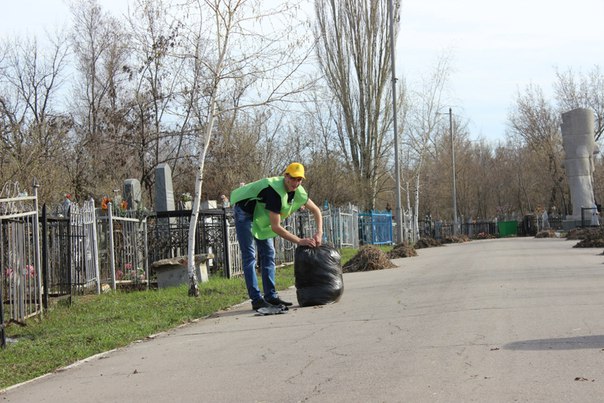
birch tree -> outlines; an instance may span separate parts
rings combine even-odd
[[[421,176],[423,169],[424,161],[430,152],[435,153],[435,140],[439,128],[443,128],[443,122],[447,120],[442,115],[446,114],[443,104],[444,93],[450,72],[449,59],[443,55],[438,61],[435,67],[429,76],[422,78],[421,83],[410,95],[410,104],[405,125],[406,129],[404,136],[404,146],[408,148],[409,164],[410,169],[407,180],[407,189],[413,184],[413,221],[412,226],[415,239],[419,236],[418,222],[419,212]],[[408,201],[412,198],[408,194]]]
[[[204,177],[204,168],[207,151],[216,127],[215,123],[220,114],[235,113],[243,109],[263,106],[284,100],[303,90],[304,84],[296,74],[308,56],[309,50],[305,45],[303,32],[295,30],[300,27],[292,22],[296,9],[292,3],[284,2],[271,9],[259,0],[197,0],[187,4],[197,10],[195,30],[189,33],[191,54],[187,55],[190,74],[186,93],[191,113],[191,129],[198,134],[197,162],[193,203],[188,236],[188,273],[190,281],[189,296],[199,296],[198,281],[195,271],[195,236]],[[233,97],[235,93],[243,96]]]

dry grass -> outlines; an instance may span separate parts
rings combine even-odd
[[[581,240],[573,247],[578,248],[583,248],[604,247],[604,228],[600,227],[594,228],[576,228],[569,231],[567,235],[567,240]]]
[[[406,243],[402,243],[397,245],[387,254],[388,258],[403,258],[417,256],[417,252],[415,247],[411,246]]]
[[[442,246],[442,242],[430,237],[425,237],[427,238],[422,238],[417,241],[414,246],[415,249],[429,248],[432,247]]]
[[[386,253],[374,246],[370,245],[367,245],[360,248],[357,254],[352,257],[343,267],[343,273],[379,270],[387,269],[397,267],[389,259]]]
[[[546,230],[543,230],[538,232],[535,236],[535,238],[556,238],[556,233],[554,230],[550,229]]]

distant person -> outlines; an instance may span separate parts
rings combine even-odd
[[[65,216],[68,215],[72,202],[72,195],[68,193],[69,194],[65,194],[65,197],[62,203],[62,207],[63,213]]]
[[[306,191],[301,184],[305,176],[305,170],[303,165],[299,163],[291,163],[287,168],[282,176],[261,179],[237,188],[232,191],[231,196],[235,220],[236,231],[242,256],[243,270],[248,293],[254,310],[276,306],[290,307],[292,303],[280,299],[275,288],[275,252],[273,238],[279,236],[297,245],[315,247],[321,245],[322,233],[322,217],[320,209],[308,196]],[[304,206],[313,214],[318,231],[310,238],[301,238],[287,231],[281,224],[281,220],[287,217]],[[263,287],[263,295],[260,291],[255,269],[256,265],[256,248],[258,252],[258,258],[261,271]]]
[[[598,226],[600,225],[599,218],[599,214],[596,203],[592,207],[592,211],[591,226]]]
[[[230,203],[228,197],[224,194],[220,196],[221,201],[222,205],[223,208],[227,208],[230,207]]]

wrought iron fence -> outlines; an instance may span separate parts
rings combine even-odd
[[[0,264],[1,272],[0,303],[0,343],[3,348],[6,344],[4,325],[6,321],[23,322],[26,318],[39,313],[42,309],[42,295],[39,247],[39,232],[37,194],[37,186],[34,185],[34,195],[30,196],[20,191],[18,183],[5,185],[0,194]]]
[[[211,274],[223,275],[228,278],[243,275],[239,246],[234,225],[232,208],[200,210],[196,232],[194,254],[213,252],[214,258],[208,267]],[[167,258],[182,256],[187,253],[190,209],[166,212],[157,212],[147,217],[148,227],[148,263]],[[335,247],[358,247],[358,210],[352,206],[345,208],[328,209],[323,211],[324,242],[332,243]],[[300,236],[311,236],[317,231],[313,215],[304,209],[293,214],[282,222],[284,227]],[[274,241],[276,265],[290,264],[294,259],[295,245],[278,237]]]
[[[372,210],[367,212],[359,213],[359,223],[360,241],[364,244],[380,245],[393,244],[393,238],[392,215],[390,211],[376,211]]]
[[[496,236],[498,232],[497,228],[497,224],[494,222],[488,222],[476,222],[462,223],[460,226],[460,232],[470,238],[483,238],[487,236],[487,235]]]
[[[138,218],[136,211],[123,212],[119,215],[115,215],[110,202],[106,210],[96,210],[98,230],[99,270],[99,279],[101,284],[109,284],[112,289],[116,289],[118,284],[132,284],[137,287],[143,285],[149,288],[149,272],[147,238],[147,221],[145,217]]]
[[[49,297],[60,297],[71,295],[72,289],[70,263],[71,258],[70,249],[70,221],[68,217],[49,216],[47,206],[43,204],[42,211],[42,228],[41,247],[43,282],[43,304],[47,309]]]
[[[458,234],[467,236],[470,238],[484,238],[489,236],[494,237],[499,237],[499,232],[498,223],[493,221],[479,221],[475,222],[460,223],[459,227]],[[432,221],[430,220],[419,221],[419,223],[421,230],[420,232],[422,237],[429,237],[440,240],[453,236],[453,224],[444,222],[439,220]],[[519,235],[530,235],[523,232]]]
[[[234,224],[233,213],[231,207],[221,209],[209,209],[200,211],[196,228],[194,254],[212,253],[215,257],[207,264],[210,275],[221,275],[228,278],[243,275],[241,257]],[[190,210],[177,210],[179,211],[159,212],[148,216],[148,239],[149,249],[148,260],[149,264],[162,259],[186,255],[188,246],[188,235],[191,212]],[[275,245],[276,254],[275,259],[277,265],[285,264],[293,261],[295,245],[280,238],[275,238]],[[296,226],[301,222],[298,215],[294,214],[284,221],[284,226],[290,230],[295,231]],[[308,221],[302,225],[309,227],[313,224]]]
[[[70,243],[69,266],[71,274],[71,282],[74,292],[83,293],[94,289],[99,294],[101,285],[98,248],[99,248],[97,229],[97,218],[94,199],[84,202],[81,208],[76,204],[71,204],[69,212],[69,239]]]
[[[148,264],[162,259],[186,256],[188,249],[188,236],[190,224],[191,210],[177,210],[176,211],[156,212],[147,217],[148,235],[147,241],[148,245]],[[195,240],[194,254],[212,253],[215,257],[208,264],[209,274],[223,274],[230,278],[230,273],[228,263],[234,259],[231,255],[227,256],[229,248],[225,246],[225,241],[233,236],[227,230],[232,227],[232,211],[228,209],[209,209],[199,211]]]
[[[359,244],[359,210],[355,206],[349,205],[350,206],[339,208],[333,208],[329,207],[322,212],[323,218],[323,222],[324,242],[332,244],[334,247],[339,249],[345,247],[358,248]]]

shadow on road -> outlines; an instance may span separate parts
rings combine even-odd
[[[604,349],[604,335],[593,335],[591,336],[582,336],[563,338],[541,339],[519,341],[510,343],[503,346],[503,349],[512,350],[563,350],[586,349],[596,349],[594,348]]]

